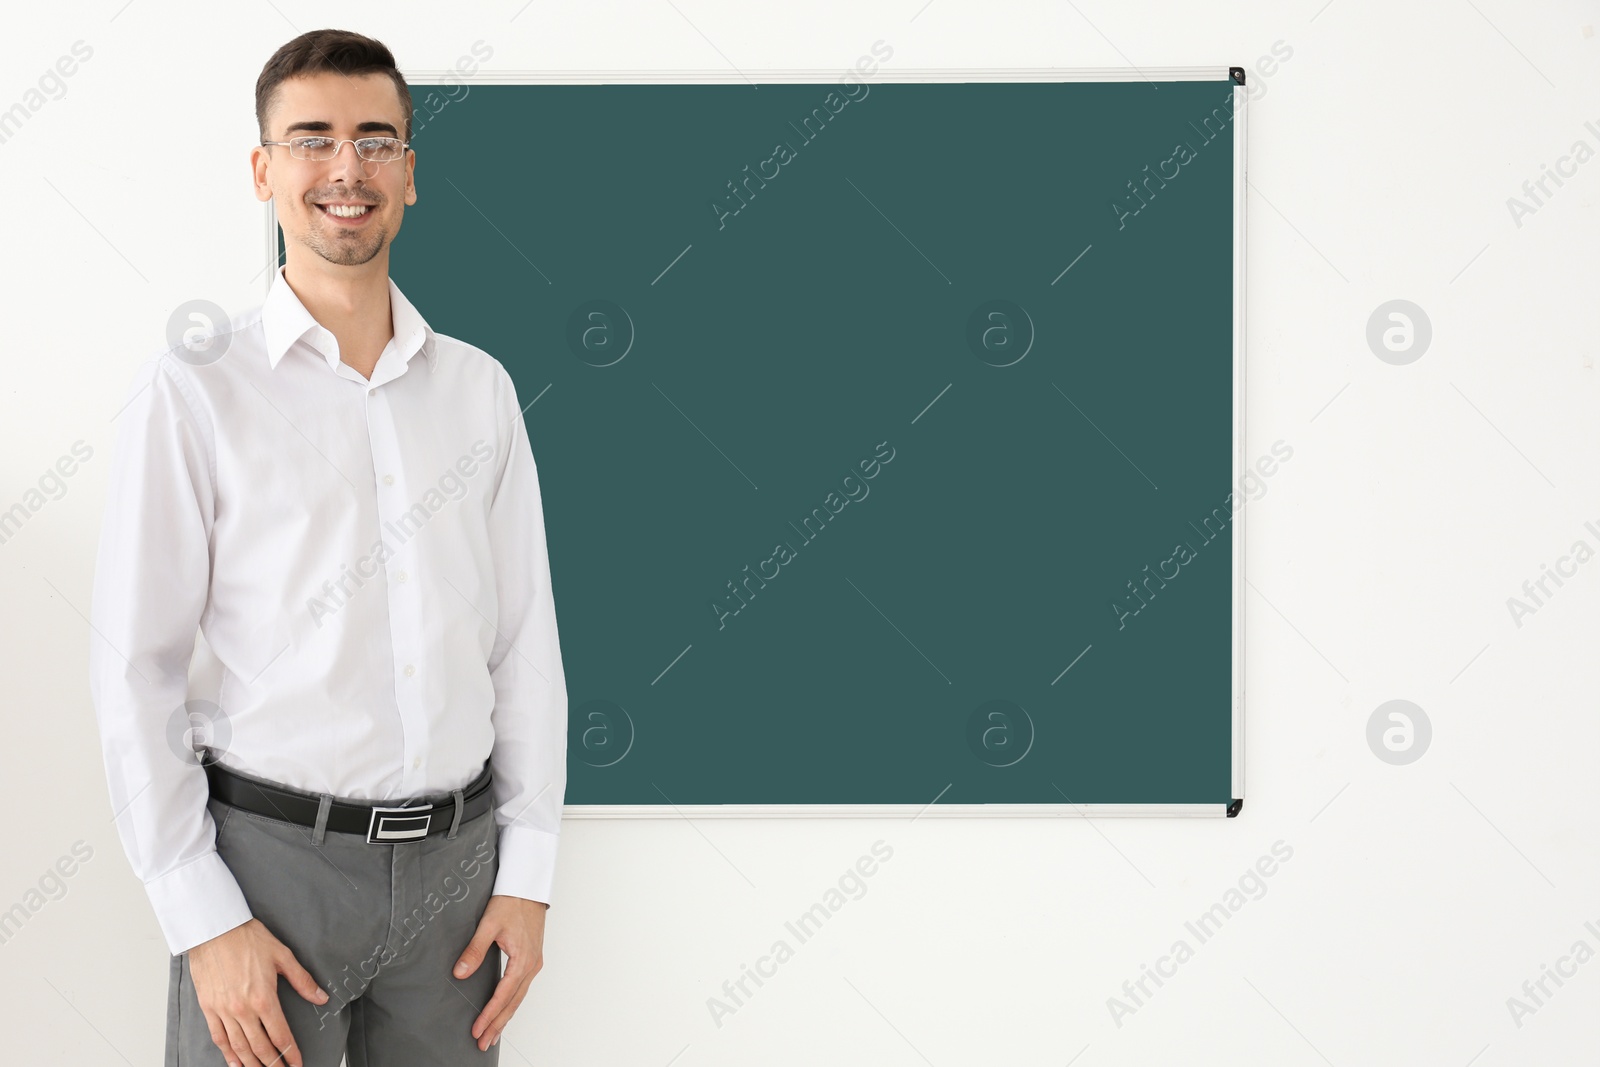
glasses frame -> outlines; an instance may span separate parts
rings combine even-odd
[[[381,164],[399,162],[405,158],[405,153],[410,147],[410,141],[399,141],[401,152],[395,159],[384,160],[372,159],[363,154],[359,142],[363,140],[383,140],[396,141],[400,139],[381,135],[358,139],[335,139],[332,154],[325,159],[319,160],[294,154],[293,141],[260,141],[262,146],[280,145],[289,147],[292,158],[310,162],[327,162],[336,158],[344,143],[351,143],[359,160]],[[322,135],[305,135],[305,138],[322,137]]]

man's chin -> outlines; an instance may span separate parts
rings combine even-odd
[[[369,245],[364,244],[359,247],[352,243],[314,243],[311,248],[319,257],[334,265],[357,266],[370,262],[383,250],[384,242],[380,240]]]

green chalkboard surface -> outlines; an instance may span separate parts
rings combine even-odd
[[[1222,814],[1241,793],[1236,753],[1233,482],[1236,453],[1236,163],[1233,83],[1222,72],[1202,80],[852,81],[613,84],[472,84],[416,131],[418,197],[393,248],[392,276],[435,328],[494,354],[514,376],[540,475],[570,707],[568,810],[793,806],[1058,805],[1062,814],[1128,804],[1132,813]]]

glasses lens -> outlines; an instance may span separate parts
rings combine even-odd
[[[365,138],[356,142],[361,158],[378,162],[390,162],[399,158],[402,153],[401,142],[394,138],[380,137],[378,138]]]
[[[321,137],[302,137],[290,139],[291,153],[298,158],[313,160],[325,160],[331,158],[336,150],[337,145],[331,138]]]

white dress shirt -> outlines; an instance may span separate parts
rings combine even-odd
[[[318,324],[284,280],[282,267],[262,305],[232,320],[222,357],[204,364],[181,346],[158,353],[138,369],[118,426],[93,590],[90,679],[118,833],[174,956],[251,918],[242,890],[215,849],[206,770],[188,746],[203,743],[227,767],[314,793],[390,803],[464,787],[491,759],[500,866],[492,892],[550,903],[566,777],[567,703],[536,467],[512,380],[499,362],[478,348],[433,331],[390,280],[393,334],[368,380],[341,361],[335,336]],[[216,706],[185,702],[197,627],[223,669]]]

